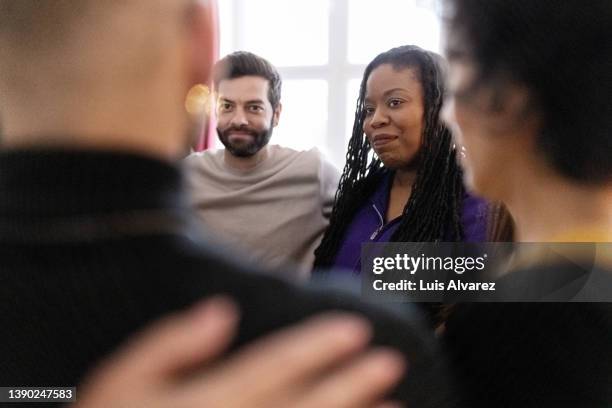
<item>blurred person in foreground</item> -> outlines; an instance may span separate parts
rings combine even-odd
[[[432,339],[417,327],[416,317],[362,304],[330,290],[310,290],[257,274],[240,263],[241,253],[234,253],[231,260],[201,237],[182,191],[182,177],[174,163],[190,144],[193,124],[184,107],[185,94],[197,83],[209,83],[212,60],[213,36],[206,3],[189,0],[72,1],[64,0],[1,0],[0,5],[0,86],[3,133],[0,161],[0,322],[5,329],[0,347],[0,385],[69,386],[79,383],[98,361],[132,333],[156,317],[183,308],[208,295],[225,294],[236,301],[241,317],[230,352],[263,335],[320,312],[338,309],[355,312],[370,321],[372,344],[391,347],[401,352],[386,350],[382,370],[390,373],[386,383],[372,388],[361,404],[368,406],[377,404],[400,375],[403,359],[411,366],[409,375],[402,376],[394,396],[413,406],[438,406],[446,400],[448,389],[441,358]],[[295,381],[297,363],[289,362],[282,371],[262,369],[253,381],[264,381],[272,375]],[[320,367],[319,376],[340,374],[337,370],[360,360],[328,362],[309,359]],[[354,393],[353,387],[340,387],[340,393]],[[262,355],[273,359],[274,348]],[[304,337],[304,347],[314,346]],[[275,383],[279,393],[285,388]]]
[[[537,293],[543,301],[556,300],[560,303],[519,303],[457,304],[447,320],[444,340],[452,357],[452,365],[470,407],[602,407],[612,405],[612,309],[609,302],[612,283],[611,239],[612,227],[612,107],[608,100],[612,90],[612,8],[609,1],[449,0],[445,2],[446,54],[449,61],[449,94],[443,113],[459,145],[466,148],[462,162],[466,184],[479,195],[505,203],[515,220],[517,241],[531,244],[531,254],[517,253],[513,267],[500,281],[512,281],[522,294]],[[588,242],[592,245],[558,245],[551,252],[536,243]]]

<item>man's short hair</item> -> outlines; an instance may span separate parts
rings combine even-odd
[[[228,55],[216,63],[214,69],[214,85],[217,90],[222,80],[233,79],[248,76],[258,76],[267,80],[269,84],[268,91],[268,99],[274,109],[280,104],[282,80],[276,68],[267,60],[252,53],[244,51],[239,51]]]

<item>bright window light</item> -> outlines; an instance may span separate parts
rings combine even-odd
[[[325,152],[338,167],[343,167],[347,144],[351,134],[359,84],[365,65],[378,54],[398,45],[413,44],[438,52],[440,48],[440,24],[433,9],[434,0],[378,0],[374,2],[367,0],[218,0],[220,23],[220,56],[239,50],[251,51],[267,59],[279,69],[284,81],[282,101],[284,107],[280,122],[271,142],[298,149],[307,149],[314,146]]]

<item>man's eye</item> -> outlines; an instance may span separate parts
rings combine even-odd
[[[226,111],[232,110],[230,109],[232,108],[231,104],[227,103],[222,103],[220,106],[221,110]]]
[[[264,109],[260,106],[254,105],[249,107],[249,110],[253,112],[260,112]]]

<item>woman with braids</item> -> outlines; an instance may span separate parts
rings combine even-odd
[[[315,267],[331,266],[360,273],[360,245],[365,242],[387,242],[486,241],[487,203],[465,193],[453,143],[449,131],[438,119],[445,92],[442,59],[438,55],[415,46],[401,46],[380,54],[367,66],[360,87],[352,135],[329,226],[320,245],[315,252]]]

